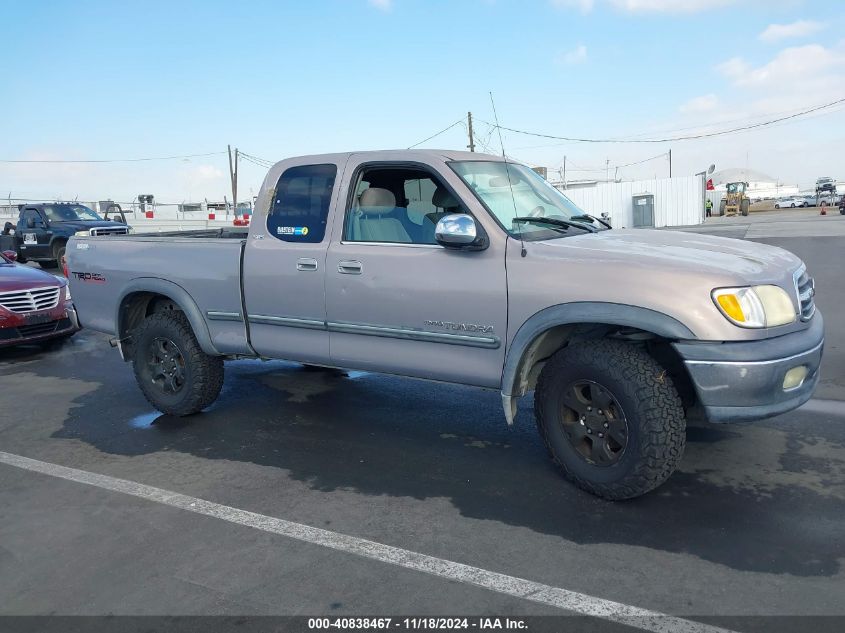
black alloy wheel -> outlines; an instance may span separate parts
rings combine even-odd
[[[581,380],[570,384],[562,395],[561,423],[572,446],[581,457],[592,465],[606,467],[617,463],[624,453],[628,443],[629,432],[628,425],[624,412],[616,399],[608,389],[593,381]]]
[[[157,389],[167,394],[177,394],[185,385],[185,359],[177,345],[170,338],[156,337],[151,341],[148,351],[148,359],[146,365],[147,378]]]

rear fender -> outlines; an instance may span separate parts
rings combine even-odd
[[[126,318],[124,307],[128,296],[137,293],[151,293],[164,296],[171,300],[183,311],[189,322],[200,346],[205,353],[212,355],[222,355],[214,346],[207,325],[200,310],[188,292],[176,283],[158,278],[135,278],[124,287],[117,304],[115,319],[120,340],[129,335],[124,325]]]

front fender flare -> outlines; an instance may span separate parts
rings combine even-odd
[[[531,358],[531,347],[545,331],[556,326],[582,324],[597,324],[636,328],[670,340],[693,340],[697,338],[689,328],[675,318],[660,312],[643,307],[605,302],[576,302],[551,306],[536,313],[522,324],[509,345],[503,369],[501,388],[502,401],[508,423],[512,425],[516,410],[516,398],[523,396],[527,382],[527,371],[531,366],[524,361]]]
[[[117,303],[115,319],[118,334],[121,332],[121,312],[124,301],[128,295],[139,292],[155,293],[168,297],[180,307],[186,316],[201,348],[206,354],[215,355],[222,355],[214,346],[205,320],[200,309],[186,290],[172,281],[151,277],[144,277],[131,280],[123,289]]]

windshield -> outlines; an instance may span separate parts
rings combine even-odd
[[[56,205],[45,205],[43,209],[49,220],[53,222],[74,221],[97,221],[101,219],[93,210],[85,206],[76,204],[58,204]]]
[[[485,161],[462,161],[449,164],[503,227],[513,235],[521,235],[523,239],[545,239],[567,235],[583,234],[576,228],[571,231],[564,226],[554,226],[542,222],[542,218],[557,220],[571,220],[595,228],[601,227],[587,217],[581,209],[534,171],[523,165],[512,163]],[[526,220],[514,222],[515,217]],[[535,218],[532,222],[526,218]]]

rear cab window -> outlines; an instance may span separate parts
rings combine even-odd
[[[277,183],[267,220],[267,229],[272,236],[284,242],[319,243],[323,241],[326,231],[327,219],[337,171],[336,164],[318,164],[291,167],[283,172]]]

